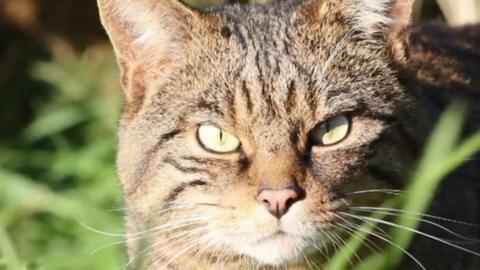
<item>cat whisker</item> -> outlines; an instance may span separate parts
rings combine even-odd
[[[127,243],[127,241],[125,240],[120,240],[122,241],[118,241],[111,243],[106,244],[101,246],[97,248],[96,248],[90,252],[89,253],[90,256],[92,256],[101,251],[102,250],[118,245],[121,245]]]
[[[447,245],[457,249],[468,253],[480,257],[480,253],[473,251],[450,242],[440,238],[423,232],[416,229],[411,228],[393,223],[393,222],[386,221],[379,219],[370,217],[355,215],[348,213],[344,212],[340,212],[340,214],[359,220],[365,221],[365,220],[374,222],[401,229],[404,230],[420,235]]]
[[[325,242],[324,240],[324,244],[326,251],[328,257],[332,256],[332,254],[333,254],[329,248],[329,247],[333,247],[333,242],[332,244],[331,240],[326,234],[322,232],[321,234],[328,239]],[[328,240],[328,244],[327,242]]]
[[[365,210],[356,210],[359,211],[370,213],[380,213],[388,216],[392,216],[399,217],[403,215],[409,215],[406,218],[418,220],[422,222],[423,223],[429,224],[442,230],[458,238],[468,241],[467,243],[476,243],[480,242],[480,239],[476,239],[468,237],[465,236],[457,233],[448,228],[437,223],[426,219],[418,215],[416,215],[412,216],[412,214],[402,213],[394,213],[380,210],[369,210],[363,209]],[[448,240],[449,242],[456,243],[463,243],[453,240]]]
[[[150,262],[150,266],[147,268],[150,269],[156,266],[157,263],[161,261],[166,259],[170,260],[167,256],[174,253],[178,251],[179,248],[182,248],[191,243],[197,241],[198,237],[197,239],[192,239],[189,243],[187,240],[187,243],[178,247],[175,247],[178,243],[179,240],[171,242],[166,246],[160,249],[161,250],[171,249],[170,253],[160,255],[156,254],[160,251],[154,249],[155,246],[158,246],[158,244],[153,245],[144,251],[150,251],[142,256],[149,258],[148,257],[154,256],[157,257]],[[200,236],[202,234],[200,233],[196,233]],[[162,241],[162,243],[164,242],[166,241]],[[169,265],[164,265],[167,266]]]
[[[202,246],[194,255],[192,261],[193,262],[195,262],[197,258],[200,258],[206,254],[204,254],[207,250],[211,249],[214,243],[211,241],[209,241],[206,245]],[[187,268],[188,270],[188,267]]]
[[[405,193],[406,192],[401,190],[385,189],[372,189],[370,190],[363,190],[352,192],[345,194],[347,196],[358,195],[363,194],[378,193],[382,193],[394,195],[401,195]]]
[[[327,241],[322,237],[324,236],[321,236],[316,239],[312,237],[311,236],[311,241],[315,249],[317,249],[324,258],[327,259],[331,255],[329,254],[328,253],[328,245]],[[320,242],[321,247],[318,246],[317,243]],[[324,234],[319,234],[322,235]]]
[[[357,251],[352,248],[349,243],[345,241],[342,237],[338,236],[337,235],[338,242],[340,245],[340,251],[342,248],[346,248],[352,251],[352,252],[354,256],[357,261],[357,262],[361,263],[362,260],[358,254]],[[353,264],[352,267],[354,266]]]
[[[375,210],[389,212],[393,212],[411,215],[414,215],[438,220],[457,224],[473,227],[480,228],[480,225],[461,221],[456,220],[438,216],[433,215],[414,212],[402,210],[400,209],[381,207],[373,207],[367,206],[369,207],[359,206],[351,206],[353,207],[349,207],[349,209],[356,210]]]
[[[154,203],[137,204],[131,205],[133,206],[124,207],[112,208],[105,211],[111,212],[120,211],[126,211],[133,210],[144,209],[145,207],[156,206],[163,206],[164,209],[166,209],[165,206],[176,205],[184,205],[175,202],[171,202],[165,203],[156,202]]]
[[[158,233],[162,231],[163,230],[167,231],[169,230],[173,230],[181,227],[188,226],[193,224],[202,223],[206,221],[202,218],[192,218],[188,219],[172,222],[162,224],[151,228],[146,230],[140,231],[135,233],[113,234],[106,232],[99,231],[89,227],[86,228],[94,232],[102,234],[109,236],[120,237],[130,237],[143,236],[147,234],[154,233]],[[134,240],[136,239],[138,238],[134,238]]]
[[[231,248],[227,246],[221,245],[222,248],[220,252],[218,252],[219,255],[216,256],[217,258],[213,265],[214,267],[212,268],[217,269],[216,266],[216,265],[220,264],[225,259],[229,252],[231,252]],[[214,241],[209,241],[212,242]],[[217,252],[215,252],[216,253],[217,255]]]
[[[235,207],[231,206],[232,207],[228,206],[224,206],[219,204],[213,203],[199,202],[201,203],[194,202],[189,203],[193,206],[206,206],[222,208],[229,209],[235,209]]]
[[[182,248],[179,252],[177,248],[176,254],[177,252],[177,254],[169,259],[165,264],[166,268],[167,267],[177,259],[184,255],[193,248],[201,243],[206,242],[204,241],[210,238],[211,238],[210,234],[206,234],[201,237],[198,238],[193,241],[192,241],[181,247]]]
[[[99,234],[107,236],[116,237],[124,237],[127,235],[124,233],[114,233],[102,231],[94,228],[82,222],[77,220],[77,224],[78,223],[83,227],[89,231]]]
[[[314,268],[312,264],[308,258],[302,250],[302,255],[306,264],[308,265],[306,266],[310,269],[319,269],[316,267]]]
[[[375,253],[382,249],[374,242],[368,238],[364,238],[362,242],[364,242],[365,246],[373,253]],[[360,240],[360,237],[357,235],[355,230],[351,228],[340,223],[337,223],[336,226],[339,226],[346,230],[349,236]],[[338,215],[336,216],[341,219],[343,219],[341,220],[347,224],[354,224],[349,221]]]
[[[339,252],[340,249],[341,251],[342,245],[333,237],[333,233],[332,233],[325,231],[324,230],[324,234],[328,239],[329,241],[332,245],[334,253],[332,254],[335,254]],[[350,258],[348,258],[349,263],[352,268],[354,267],[354,264]]]
[[[353,229],[361,231],[373,236],[397,248],[402,251],[405,255],[412,259],[422,270],[426,270],[426,269],[420,261],[414,256],[405,249],[398,245],[392,241],[370,230],[368,230],[361,226],[347,221],[349,225],[343,225],[337,224],[340,226],[344,226],[353,228]]]
[[[136,241],[141,240],[147,236],[145,235],[149,233],[153,233],[157,234],[166,232],[178,229],[185,227],[203,223],[205,222],[174,222],[178,225],[176,226],[172,223],[165,227],[161,228],[162,230],[158,229],[154,229],[143,231],[136,233],[136,237],[130,237],[124,240],[118,241],[101,246],[95,249],[88,254],[92,255],[95,254],[100,251],[107,248],[117,245],[128,243]],[[135,234],[126,234],[123,236],[130,236]]]
[[[203,227],[196,228],[178,233],[161,241],[156,242],[150,245],[143,250],[137,253],[137,255],[130,260],[125,267],[125,269],[135,262],[139,257],[146,257],[150,256],[154,253],[159,252],[170,249],[173,246],[179,241],[186,240],[185,238],[192,237],[197,235],[201,235],[210,228],[207,226],[201,226]],[[169,244],[156,251],[154,248],[165,243]]]
[[[198,217],[194,218],[191,218],[183,220],[171,222],[169,222],[155,226],[149,229],[141,231],[134,233],[124,235],[128,237],[140,236],[152,233],[156,233],[157,234],[161,232],[178,229],[178,228],[192,225],[197,224],[201,224],[206,222],[208,221],[204,218]]]

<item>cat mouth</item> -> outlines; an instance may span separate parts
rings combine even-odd
[[[271,235],[264,238],[258,240],[253,243],[254,244],[258,244],[269,241],[276,240],[280,240],[283,238],[288,237],[292,237],[288,233],[281,230],[279,230]]]
[[[280,230],[263,238],[259,239],[252,243],[245,245],[239,247],[240,252],[254,259],[262,265],[267,265],[278,266],[290,262],[298,261],[298,255],[300,254],[308,248],[305,244],[305,241],[299,237],[293,234]]]

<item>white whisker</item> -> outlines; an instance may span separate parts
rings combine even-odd
[[[358,230],[362,231],[379,239],[384,241],[389,244],[397,248],[414,261],[421,269],[426,270],[426,269],[421,262],[410,253],[406,250],[392,241],[372,231],[367,230],[364,228],[358,225],[354,225],[353,223],[350,223],[350,226],[355,229]]]
[[[347,193],[346,196],[357,195],[363,194],[378,193],[382,193],[396,195],[400,195],[406,192],[401,190],[385,189],[373,189],[371,190],[363,190]]]
[[[415,215],[411,216],[405,216],[406,218],[420,221],[423,223],[429,224],[442,230],[458,238],[474,243],[480,242],[480,239],[478,239],[470,238],[455,232],[448,228],[432,221],[428,220],[424,218],[423,219],[421,215]],[[399,217],[403,215],[410,215],[412,214],[404,213],[393,213],[385,211],[368,210],[364,209],[366,210],[358,210],[363,212],[372,213],[379,213],[384,214],[388,216],[392,216]],[[457,241],[453,241],[449,240],[449,242],[455,243]]]
[[[350,209],[355,210],[377,210],[384,211],[389,212],[387,211],[401,213],[412,215],[415,215],[425,217],[447,222],[454,223],[462,225],[464,225],[472,227],[480,228],[480,225],[461,221],[451,219],[432,215],[413,212],[399,209],[380,207],[360,207],[356,206],[358,207],[349,207]]]
[[[436,237],[418,230],[403,226],[390,222],[374,218],[362,216],[353,215],[349,213],[344,212],[340,213],[351,217],[357,219],[364,220],[368,220],[379,223],[387,225],[401,229],[418,234],[447,245],[458,249],[473,255],[478,256],[480,257],[480,253],[473,251],[455,244],[449,242],[438,237]]]

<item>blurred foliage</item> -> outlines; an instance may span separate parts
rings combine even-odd
[[[33,269],[123,269],[125,257],[121,234],[122,230],[122,212],[110,210],[121,206],[121,194],[115,173],[115,130],[123,95],[119,89],[117,69],[113,55],[99,23],[95,0],[0,0],[0,270]],[[433,0],[423,0],[418,6],[416,18],[442,18],[439,8]],[[190,0],[196,6],[222,4],[224,0]],[[107,235],[94,230],[112,232],[116,235]]]
[[[3,237],[0,243],[0,251],[7,269],[17,269],[21,266],[30,269],[114,269],[120,267],[125,255],[121,246],[107,248],[93,255],[89,253],[113,239],[91,231],[81,224],[107,231],[122,232],[121,215],[107,210],[120,205],[120,192],[114,171],[115,131],[121,99],[115,62],[109,46],[92,46],[79,55],[60,42],[52,51],[52,60],[32,63],[30,73],[33,78],[49,85],[51,91],[46,99],[32,101],[35,113],[34,119],[14,138],[0,142],[0,233]]]

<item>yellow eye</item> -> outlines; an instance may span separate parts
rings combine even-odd
[[[203,124],[198,127],[197,136],[199,141],[202,146],[207,150],[218,153],[227,153],[236,151],[240,146],[240,141],[233,134],[229,133],[222,129],[210,124]]]
[[[310,136],[310,141],[315,145],[327,146],[336,144],[344,140],[348,135],[350,128],[350,119],[345,115],[344,114],[337,116],[333,117],[318,125],[311,131]]]

